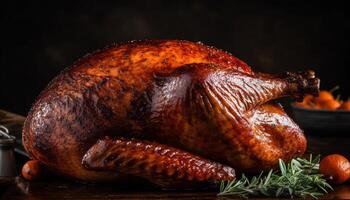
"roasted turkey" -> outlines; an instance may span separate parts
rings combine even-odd
[[[235,171],[247,173],[255,173],[275,167],[279,158],[287,161],[304,153],[307,143],[302,131],[287,115],[279,104],[275,103],[274,99],[286,96],[300,99],[305,94],[318,94],[319,81],[311,71],[273,75],[254,72],[248,65],[229,53],[198,43],[174,40],[147,40],[114,45],[86,56],[76,62],[57,76],[39,96],[30,111],[23,129],[23,143],[30,156],[55,173],[72,179],[91,182],[114,181],[130,177],[142,177],[162,187],[176,187],[182,184],[196,182],[201,183],[235,179]]]

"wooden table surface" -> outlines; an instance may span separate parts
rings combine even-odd
[[[145,182],[128,185],[120,185],[117,183],[105,185],[95,185],[79,183],[61,179],[60,177],[50,177],[46,180],[35,182],[28,182],[17,176],[15,179],[11,180],[12,184],[3,184],[0,178],[0,195],[1,199],[11,200],[28,199],[42,200],[51,199],[160,199],[164,200],[171,199],[235,199],[235,197],[217,197],[217,190],[187,191],[163,191],[153,187]],[[19,139],[22,127],[24,121],[24,117],[0,110],[0,124],[7,126],[14,135]],[[319,198],[321,199],[350,199],[350,183],[334,187],[334,191]],[[315,142],[316,138],[308,138],[310,144],[312,140],[312,151],[321,152],[327,152],[329,145],[334,145],[334,143],[320,142]],[[330,138],[326,138],[327,141],[336,141],[340,140],[345,144],[344,140],[349,141],[348,137],[335,135]],[[19,154],[17,156],[17,163],[19,170],[26,158]],[[19,146],[16,152],[22,153],[20,152],[24,149]],[[344,151],[345,147],[339,147],[340,151]],[[315,144],[316,144],[322,148],[317,148]],[[258,198],[261,199],[272,199],[270,198]]]

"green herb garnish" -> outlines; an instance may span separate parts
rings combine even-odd
[[[316,198],[328,192],[326,191],[334,189],[327,183],[322,174],[320,174],[319,169],[320,156],[313,158],[311,154],[309,159],[300,158],[292,159],[287,165],[283,160],[279,159],[279,171],[271,170],[265,175],[262,171],[259,176],[254,176],[249,180],[243,173],[241,179],[227,182],[227,181],[221,182],[219,196],[237,196],[246,198],[250,196],[285,197],[303,197],[301,198],[310,197]]]

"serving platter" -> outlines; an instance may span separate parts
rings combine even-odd
[[[297,106],[294,104],[292,104],[293,111],[295,118],[297,122],[301,127],[305,129],[309,129],[327,131],[336,131],[340,133],[344,133],[349,132],[350,128],[350,111],[342,110],[336,110],[308,109]]]

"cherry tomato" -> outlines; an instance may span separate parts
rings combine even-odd
[[[43,171],[43,167],[42,166],[39,162],[40,161],[34,160],[30,160],[23,165],[22,170],[22,175],[25,179],[30,180],[35,180],[39,179],[42,175]]]
[[[333,183],[335,184],[339,184],[343,183],[349,179],[350,177],[350,163],[344,156],[337,154],[333,154],[327,156],[321,160],[320,165],[320,172],[329,180]]]

